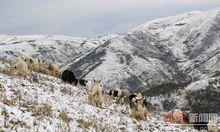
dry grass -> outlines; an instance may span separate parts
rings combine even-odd
[[[42,106],[38,107],[31,112],[33,113],[32,116],[45,116],[52,117],[52,115],[53,109],[52,111],[52,106],[48,104],[43,104]]]
[[[8,69],[0,69],[0,72],[9,76],[13,75],[12,71],[9,67]]]
[[[5,97],[1,98],[0,97],[0,101],[4,104],[10,106],[15,104],[13,103],[15,103],[13,99],[9,99]]]
[[[64,110],[63,109],[60,113],[59,118],[63,120],[65,123],[69,124],[71,122],[72,118],[68,116],[68,113]]]
[[[89,127],[94,127],[94,125],[90,122],[86,121],[82,119],[77,119],[78,125],[78,127],[85,129],[89,129]],[[98,126],[95,126],[96,129]]]
[[[9,91],[12,91],[14,95],[19,96],[21,95],[21,91],[14,88]]]
[[[0,60],[0,64],[6,64],[5,67],[0,69],[0,72],[7,75],[12,75],[12,70],[11,66],[12,64],[4,60]]]
[[[1,115],[5,116],[4,117],[4,121],[5,119],[4,123],[4,127],[7,128],[6,122],[7,121],[5,120],[9,118],[9,114],[4,107],[1,113]]]
[[[1,115],[4,115],[7,119],[9,116],[9,114],[4,108],[1,113]]]
[[[39,108],[39,109],[44,116],[47,116],[52,117],[52,106],[48,104],[43,104],[43,106]]]
[[[31,112],[35,111],[37,108],[36,108],[38,104],[36,101],[32,100],[28,100],[26,101],[22,101],[20,104],[21,109],[22,108],[26,108],[26,111]]]
[[[0,84],[0,101],[2,101],[4,96],[4,94],[6,91],[6,90],[2,84]]]
[[[21,105],[21,101],[23,100],[22,96],[23,98],[22,92],[19,90],[15,89],[11,89],[11,90],[16,97],[13,99],[18,102],[19,108]]]
[[[27,128],[27,126],[25,122],[18,120],[11,120],[8,122],[14,126],[12,127],[17,126],[19,126]]]
[[[4,88],[3,84],[0,84],[0,92],[4,93],[6,89]]]

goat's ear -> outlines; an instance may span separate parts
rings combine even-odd
[[[29,59],[30,63],[32,63],[34,61],[31,59]]]

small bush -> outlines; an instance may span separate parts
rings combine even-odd
[[[59,118],[63,120],[65,123],[69,124],[71,122],[72,118],[68,116],[68,113],[64,110],[62,110],[59,116]]]
[[[36,101],[32,100],[27,100],[29,101],[22,101],[20,104],[20,108],[26,108],[26,111],[31,112],[36,110],[37,108],[38,103]]]
[[[20,126],[26,128],[27,128],[27,127],[26,123],[20,120],[11,120],[8,122],[14,126],[12,127],[16,126]]]
[[[92,121],[86,121],[82,119],[77,119],[78,125],[78,127],[85,129],[89,129],[91,127],[95,128],[97,131],[99,128],[99,126],[96,122]]]
[[[0,92],[4,93],[6,90],[2,84],[0,84]]]
[[[32,116],[47,116],[52,117],[52,106],[48,104],[43,104],[43,105],[37,108],[36,110],[32,111],[33,112]]]
[[[14,103],[13,99],[9,99],[4,97],[0,100],[3,104],[10,106],[14,104]]]
[[[0,84],[0,100],[3,100],[3,97],[6,90],[2,84]]]

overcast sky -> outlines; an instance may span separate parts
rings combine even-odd
[[[206,10],[220,7],[220,0],[0,0],[0,34],[23,35],[43,34],[56,35],[63,35],[85,37],[99,36],[111,33],[122,33],[138,25],[153,19],[177,14],[195,10]]]

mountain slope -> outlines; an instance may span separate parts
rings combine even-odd
[[[178,64],[186,73],[191,75],[196,74],[195,76],[199,78],[199,74],[195,72],[197,71],[201,74],[209,74],[218,69],[219,68],[217,62],[210,62],[210,58],[214,61],[218,58],[219,40],[220,30],[219,32],[220,26],[220,10],[216,9],[217,10],[210,10],[206,12],[193,12],[180,15],[173,17],[169,17],[161,19],[156,20],[142,25],[134,30],[142,30],[140,31],[146,30],[150,31],[155,37],[156,35],[159,42],[160,40],[160,46],[166,50],[172,53],[176,59]]]
[[[148,22],[126,33],[108,41],[83,58],[71,65],[70,69],[74,71],[78,76],[82,76],[88,78],[101,78],[107,88],[113,88],[121,86],[130,92],[141,90],[163,84],[175,83],[180,84],[190,83],[190,82],[209,75],[220,68],[219,58],[220,38],[220,10],[215,9],[205,12],[194,12],[183,14],[177,16],[164,18]]]
[[[113,103],[109,98],[105,97],[103,108],[98,108],[88,104],[87,100],[89,88],[83,88],[75,87],[71,85],[63,83],[60,79],[50,76],[34,72],[30,72],[26,78],[5,74],[10,64],[0,61],[0,130],[3,131],[64,131],[169,131],[173,130],[178,131],[196,131],[188,127],[179,125],[174,125],[168,122],[164,122],[162,116],[151,113],[147,119],[147,121],[138,121],[129,115],[129,108],[126,106]],[[33,74],[38,76],[38,82],[33,82]]]
[[[62,36],[47,36],[43,35],[23,36],[18,36],[0,35],[0,57],[3,59],[9,60],[12,58],[10,57],[19,56],[32,57],[36,58],[36,57],[40,58],[46,62],[44,63],[54,63],[61,68],[68,65],[68,64],[72,63],[86,54],[92,51],[92,50],[100,45],[109,39],[117,36],[117,34],[112,34],[114,35],[110,35],[99,38],[78,38]]]

